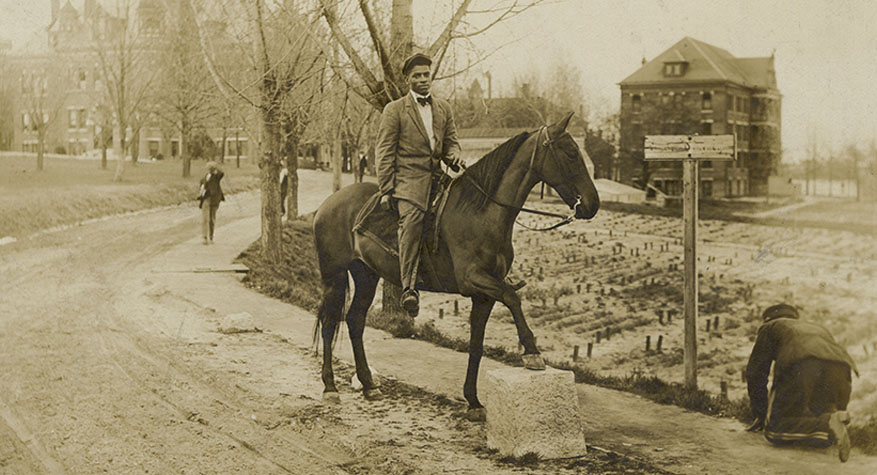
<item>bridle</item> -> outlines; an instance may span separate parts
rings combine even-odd
[[[473,178],[467,177],[469,181],[476,189],[487,197],[492,202],[503,207],[514,210],[538,215],[559,218],[562,220],[548,227],[542,228],[531,227],[517,220],[515,222],[526,229],[536,231],[547,231],[555,229],[570,223],[576,219],[575,215],[576,209],[581,203],[581,196],[578,195],[571,214],[567,215],[528,208],[521,206],[512,205],[498,201],[478,184]],[[541,171],[535,168],[535,160],[536,152],[540,145],[547,148],[548,153],[557,161],[553,147],[555,140],[550,137],[547,126],[544,126],[539,129],[537,140],[542,138],[544,131],[545,138],[540,144],[538,143],[534,147],[531,156],[528,170],[532,170],[537,176],[540,182],[544,182],[544,177]],[[568,173],[572,170],[564,170]]]

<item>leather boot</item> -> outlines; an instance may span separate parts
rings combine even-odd
[[[409,316],[413,318],[417,316],[419,312],[419,295],[417,291],[412,289],[407,289],[403,292],[400,303],[403,309],[407,312]]]

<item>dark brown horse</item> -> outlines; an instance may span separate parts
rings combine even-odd
[[[433,272],[422,272],[424,290],[459,294],[471,298],[469,358],[464,395],[469,404],[469,416],[473,419],[483,418],[484,410],[477,397],[476,382],[482,353],[485,325],[496,301],[502,302],[512,313],[520,342],[524,349],[523,360],[526,368],[540,370],[545,367],[523,313],[520,299],[514,288],[504,281],[514,259],[512,236],[514,223],[532,188],[541,181],[553,187],[574,212],[576,218],[591,219],[599,209],[599,197],[587,170],[582,152],[566,130],[571,114],[559,122],[535,132],[519,134],[488,154],[468,169],[452,184],[439,226],[440,245],[433,257]],[[322,378],[325,386],[323,400],[339,402],[332,366],[332,341],[343,312],[348,284],[348,274],[352,275],[355,291],[346,319],[355,359],[357,377],[362,383],[365,397],[370,399],[382,397],[374,383],[366,359],[362,338],[367,312],[373,300],[379,277],[400,285],[400,268],[398,259],[372,240],[353,232],[354,220],[365,202],[378,190],[374,183],[360,183],[343,188],[329,197],[317,210],[314,220],[314,233],[324,291],[318,318],[323,340],[323,361]]]

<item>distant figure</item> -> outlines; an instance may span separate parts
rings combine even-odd
[[[839,459],[844,463],[849,459],[850,439],[845,426],[851,420],[846,410],[851,390],[851,370],[858,374],[855,364],[845,349],[837,344],[828,330],[817,324],[800,320],[796,308],[786,304],[777,304],[765,310],[761,326],[747,366],[747,381],[751,407],[756,419],[748,431],[764,430],[765,438],[776,445],[795,443],[818,447],[826,447],[837,443]],[[772,386],[768,394],[767,383],[772,362],[775,362]]]
[[[361,151],[359,155],[358,178],[358,182],[362,182],[364,177],[365,172],[368,165],[367,159],[366,155]]]
[[[206,164],[207,172],[200,182],[200,190],[198,198],[200,202],[199,206],[202,210],[202,229],[203,245],[212,244],[214,233],[216,213],[220,203],[224,198],[220,182],[224,175],[216,162],[211,161]]]
[[[289,180],[288,178],[289,176],[288,170],[285,166],[281,171],[279,176],[280,184],[281,206],[281,217],[286,216],[286,200],[288,192]]]

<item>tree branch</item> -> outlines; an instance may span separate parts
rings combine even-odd
[[[349,39],[339,26],[335,9],[335,5],[328,5],[326,0],[320,0],[320,4],[322,8],[322,16],[326,21],[334,37],[351,61],[357,74],[363,79],[368,90],[375,96],[379,96],[384,87],[377,79],[358,53],[353,47]]]
[[[381,83],[378,83],[378,90],[377,92],[366,84],[360,85],[353,84],[340,66],[327,60],[331,55],[328,45],[320,39],[311,34],[313,40],[320,48],[324,57],[329,65],[336,74],[344,82],[347,87],[351,89],[375,108],[382,109],[385,103],[380,100],[381,94],[386,92],[386,89],[382,87]]]
[[[445,28],[428,49],[426,54],[433,59],[440,51],[442,52],[446,49],[452,38],[454,31],[466,13],[471,0],[464,0],[457,9]],[[437,70],[440,65],[441,64],[437,63],[433,66]]]
[[[392,66],[390,56],[387,51],[385,46],[387,43],[384,37],[381,35],[379,27],[368,5],[367,0],[360,0],[359,2],[362,13],[367,25],[370,36],[372,40],[379,59],[386,83],[396,83],[396,71]]]
[[[190,9],[194,12],[193,17],[196,29],[198,34],[200,46],[205,63],[212,78],[220,91],[227,100],[232,100],[232,94],[229,89],[236,95],[252,106],[256,107],[258,105],[248,97],[241,91],[237,90],[228,80],[220,75],[216,69],[215,64],[208,51],[207,37],[204,33],[202,24],[194,4],[193,0],[188,0]]]

